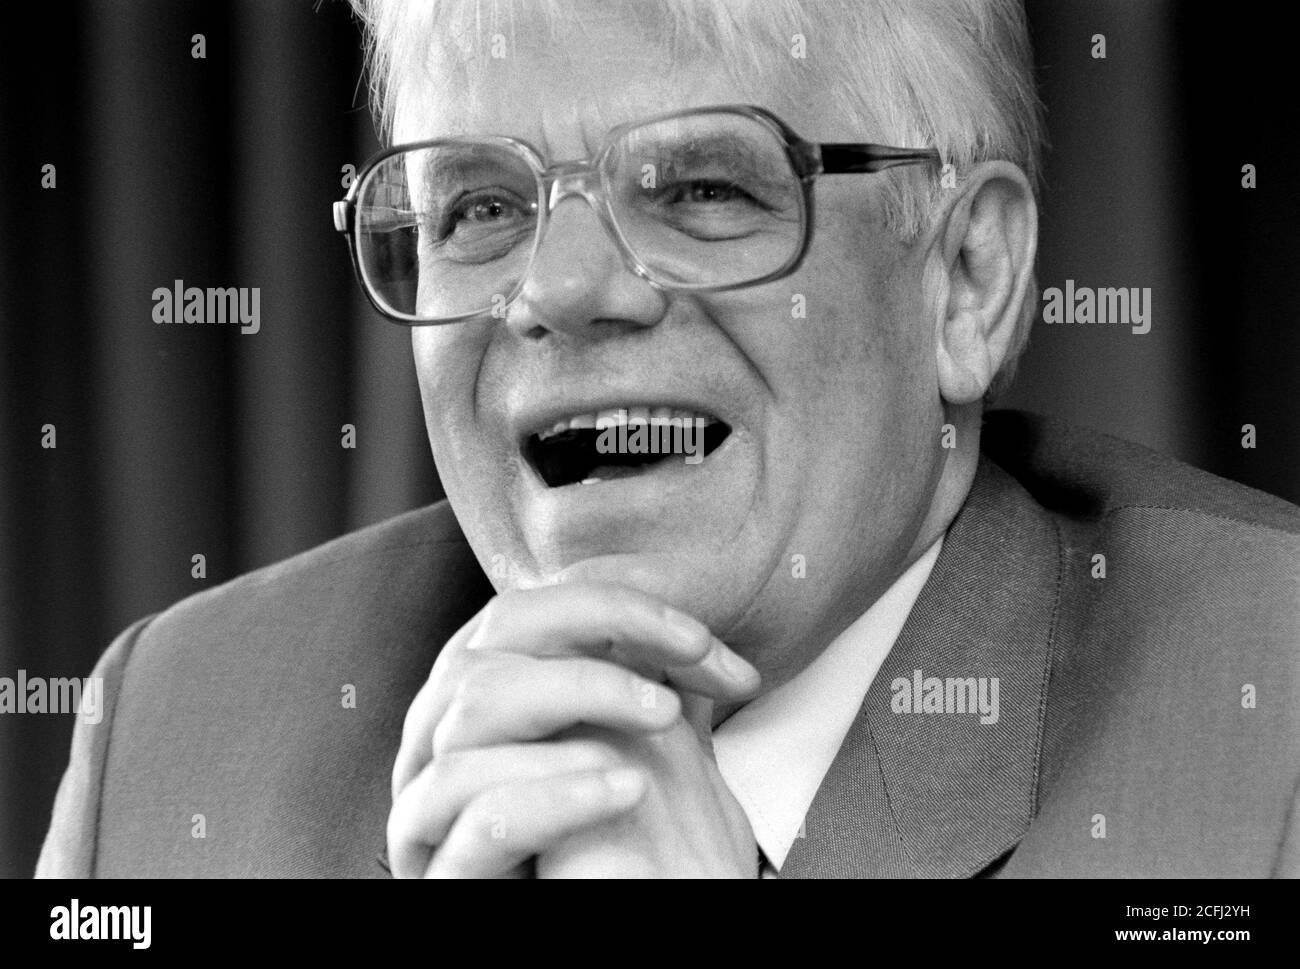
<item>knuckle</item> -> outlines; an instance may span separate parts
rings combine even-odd
[[[423,701],[425,697],[417,696],[416,700],[408,707],[404,715],[402,733],[404,738],[414,736],[421,732],[430,713],[429,704]]]
[[[454,713],[463,721],[470,721],[484,714],[491,707],[495,691],[493,684],[489,678],[490,671],[480,666],[466,672],[456,685],[451,702],[448,708],[448,715]]]
[[[449,694],[454,697],[464,686],[465,682],[481,675],[484,668],[490,664],[491,655],[479,652],[466,652],[461,654],[447,670],[444,678]]]
[[[412,859],[427,855],[430,846],[425,844],[417,825],[418,816],[411,805],[399,803],[390,811],[386,826],[386,842],[390,858],[394,867],[394,874],[400,877],[411,877],[420,873],[408,870]]]
[[[463,720],[458,704],[454,701],[433,730],[431,746],[435,763],[446,758],[453,748],[454,742]]]
[[[403,736],[418,733],[425,725],[435,706],[440,690],[436,671],[434,671],[421,687],[405,710],[403,721]]]

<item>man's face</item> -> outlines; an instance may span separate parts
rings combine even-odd
[[[630,273],[587,202],[572,196],[556,206],[527,284],[505,318],[413,329],[413,346],[428,429],[441,480],[478,558],[500,586],[526,586],[579,579],[630,583],[694,614],[758,665],[772,686],[865,609],[911,556],[938,477],[940,405],[936,384],[932,326],[922,305],[920,257],[884,230],[880,205],[883,175],[823,176],[816,185],[814,242],[800,271],[779,281],[733,292],[701,295],[664,293]],[[856,130],[832,113],[818,78],[832,74],[773,49],[769,68],[738,84],[706,60],[677,64],[612,4],[593,5],[552,37],[539,25],[518,24],[505,57],[488,63],[466,90],[458,83],[423,88],[398,104],[396,141],[469,133],[511,135],[536,145],[548,162],[590,158],[611,126],[683,108],[748,102],[773,110],[806,138],[823,141],[879,141],[880,132]],[[530,461],[523,443],[561,418],[637,407],[683,409],[718,418],[731,428],[724,442],[697,465],[669,459],[609,480],[548,487]]]

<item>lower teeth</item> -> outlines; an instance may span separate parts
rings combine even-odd
[[[616,465],[600,466],[592,469],[586,478],[581,480],[580,484],[591,484],[635,475],[660,462],[648,462],[644,464],[632,466]]]

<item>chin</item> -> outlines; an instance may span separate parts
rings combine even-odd
[[[762,455],[767,451],[745,421],[721,406],[713,405],[697,459],[688,461],[681,453],[609,454],[598,449],[599,421],[626,417],[629,426],[656,420],[656,408],[639,415],[637,408],[552,419],[546,416],[521,420],[515,446],[484,447],[482,440],[458,443],[446,480],[457,515],[498,588],[528,588],[573,582],[609,583],[635,588],[699,619],[720,635],[732,628],[758,597],[781,558],[781,536],[766,534],[765,523],[789,519],[763,499],[771,490]]]
[[[634,588],[698,618],[719,635],[735,623],[745,598],[737,562],[709,561],[682,554],[680,548],[676,553],[624,552],[597,554],[580,558],[560,569],[517,576],[516,586],[523,588],[571,582],[610,583]]]

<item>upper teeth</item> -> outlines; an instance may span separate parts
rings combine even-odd
[[[622,424],[646,423],[651,424],[667,423],[672,420],[689,421],[702,420],[705,425],[716,423],[717,419],[707,414],[688,410],[665,407],[638,407],[608,409],[575,415],[558,421],[550,427],[538,433],[538,439],[545,440],[570,429],[601,429]]]

